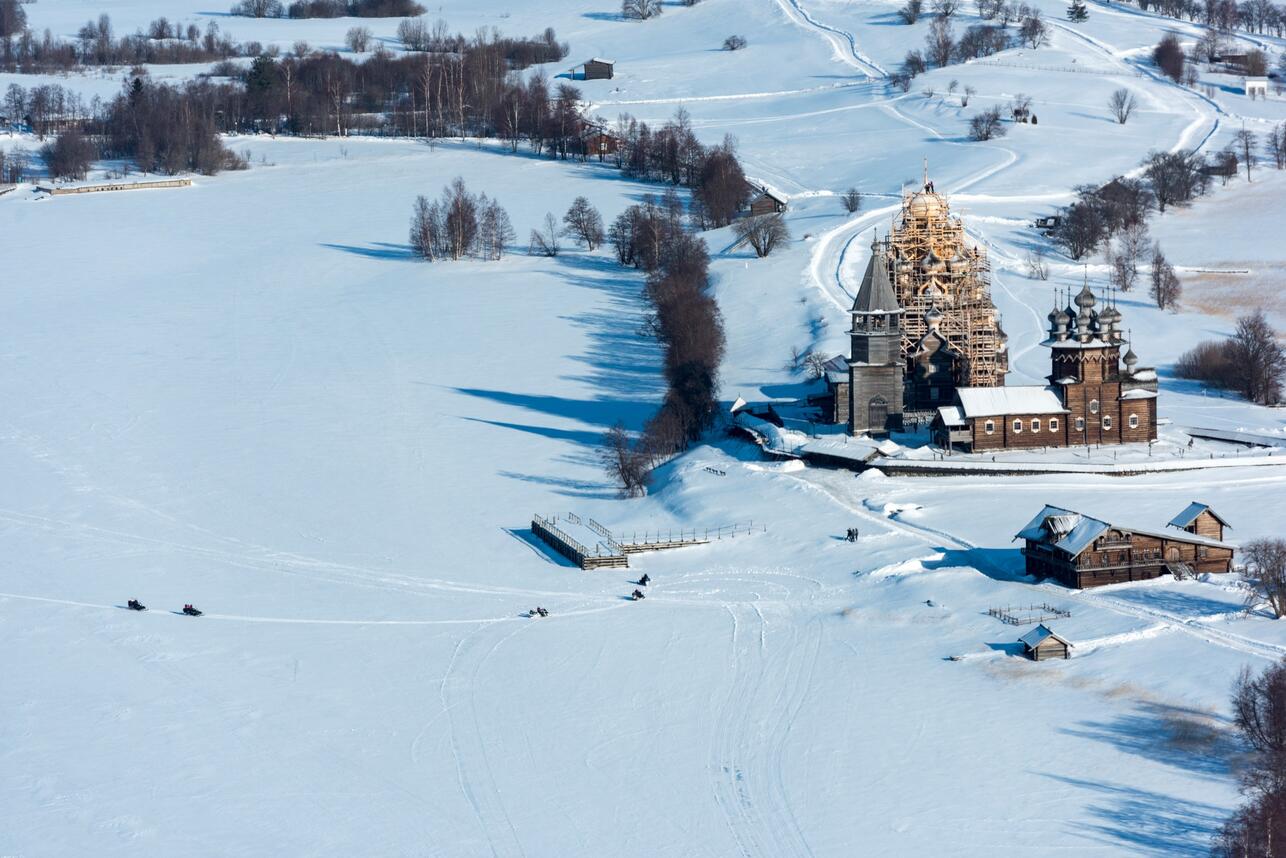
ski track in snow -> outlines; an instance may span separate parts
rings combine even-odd
[[[778,5],[788,17],[799,26],[811,28],[821,33],[831,45],[835,55],[843,61],[868,77],[875,78],[888,78],[887,71],[859,50],[856,36],[850,32],[818,21],[807,12],[798,0],[777,0]]]

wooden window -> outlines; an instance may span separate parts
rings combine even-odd
[[[1139,424],[1139,418],[1137,414],[1133,414],[1129,416],[1128,421],[1129,428],[1133,429],[1138,428]]]
[[[1059,427],[1059,422],[1058,418],[1049,418],[1049,431],[1054,432],[1058,431]]]
[[[1041,421],[1038,419],[1033,419],[1031,422],[1031,431],[1034,433],[1041,431]]]
[[[1098,400],[1090,400],[1088,411],[1092,414],[1098,414],[1100,406]]]
[[[1102,419],[1103,428],[1111,430],[1112,426],[1112,420],[1111,416],[1104,416]]]
[[[1016,434],[1021,434],[1022,430],[1022,423],[1021,419],[1014,419],[1013,422],[1013,432]]]
[[[995,430],[995,422],[992,420],[987,420],[984,425],[984,429],[985,433],[989,435],[994,434]]]

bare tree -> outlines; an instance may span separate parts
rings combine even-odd
[[[352,51],[356,53],[364,53],[368,50],[373,35],[369,28],[363,27],[353,27],[348,30],[345,37],[346,46]]]
[[[1265,150],[1277,169],[1286,169],[1286,121],[1270,128],[1265,137],[1264,146]]]
[[[897,13],[904,23],[909,25],[917,23],[923,11],[923,0],[906,0],[905,4],[900,8]]]
[[[528,253],[532,255],[539,255],[549,257],[556,257],[561,249],[558,239],[559,234],[558,221],[552,213],[546,213],[543,229],[531,229]]]
[[[847,213],[852,214],[860,210],[862,202],[861,194],[856,187],[850,187],[840,195],[841,204]]]
[[[1283,376],[1286,376],[1286,353],[1275,331],[1269,323],[1262,310],[1257,309],[1252,314],[1239,318],[1236,331],[1228,344],[1228,358],[1237,369],[1237,389],[1250,401],[1262,404],[1275,404],[1281,400]]]
[[[396,31],[397,36],[407,51],[428,51],[430,46],[429,31],[426,22],[421,18],[410,18],[400,21]]]
[[[1242,550],[1254,587],[1254,598],[1261,602],[1266,602],[1277,619],[1286,616],[1286,540],[1278,538],[1266,539],[1255,540],[1245,545]],[[1278,750],[1283,753],[1282,760],[1286,763],[1286,732],[1279,738],[1283,743]],[[1282,723],[1278,729],[1286,729],[1286,723]],[[1281,715],[1286,718],[1286,709]]]
[[[1119,88],[1112,93],[1109,100],[1109,108],[1118,123],[1124,125],[1137,107],[1137,102],[1134,96],[1126,88]]]
[[[1166,258],[1158,242],[1154,247],[1151,262],[1151,283],[1150,294],[1158,308],[1176,310],[1182,290],[1181,284],[1173,267]]]
[[[579,196],[573,202],[563,217],[564,229],[562,234],[572,237],[591,251],[604,242],[604,228],[601,215],[584,196]]]
[[[513,242],[516,236],[507,212],[499,204],[497,200],[488,200],[485,194],[480,199],[479,231],[478,252],[483,259],[498,260],[502,258],[507,244]]]
[[[1044,250],[1038,247],[1037,249],[1029,250],[1025,258],[1025,261],[1028,277],[1043,281],[1047,281],[1050,273]]]
[[[955,15],[959,9],[960,5],[960,0],[932,0],[931,5],[934,14],[941,18],[949,18]]]
[[[605,471],[618,485],[625,496],[632,497],[645,495],[650,476],[646,455],[635,447],[623,424],[618,422],[603,436],[603,444],[600,455]]]
[[[415,253],[422,258],[429,261],[437,259],[444,243],[440,209],[436,202],[432,202],[426,197],[420,194],[415,201],[409,236],[410,243]]]
[[[1008,132],[1003,124],[998,107],[993,107],[972,117],[969,126],[971,139],[977,141],[986,141],[1003,136]]]
[[[771,214],[748,217],[736,223],[734,233],[738,239],[749,243],[759,258],[767,257],[777,246],[790,238],[788,227],[780,214]]]
[[[811,352],[804,357],[803,362],[807,376],[809,380],[816,380],[820,379],[825,375],[827,359],[824,355],[816,352]]]
[[[1240,151],[1241,158],[1245,165],[1248,183],[1251,181],[1251,167],[1257,145],[1256,135],[1250,130],[1243,128],[1234,133],[1234,144]]]
[[[939,17],[932,21],[925,40],[926,49],[925,54],[928,61],[939,67],[944,67],[950,63],[955,47],[955,42],[949,18]]]
[[[1109,269],[1109,281],[1117,288],[1123,291],[1131,291],[1137,281],[1138,273],[1137,265],[1134,260],[1121,250],[1117,248],[1109,241],[1104,245],[1104,256]]]
[[[961,99],[961,107],[967,107],[972,96],[976,93],[976,89],[971,85],[966,85],[963,89]]]
[[[1036,49],[1048,43],[1049,39],[1048,26],[1044,21],[1041,12],[1037,9],[1032,9],[1029,14],[1022,19],[1019,30],[1019,38],[1029,49]]]
[[[660,15],[664,9],[660,0],[622,0],[621,15],[625,18],[631,20],[646,20]]]
[[[744,36],[736,35],[730,35],[724,41],[722,46],[723,50],[730,51],[734,51],[742,49],[747,46],[747,41]]]

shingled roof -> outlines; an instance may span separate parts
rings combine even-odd
[[[868,314],[883,313],[889,314],[902,312],[889,279],[886,260],[882,252],[875,243],[872,247],[872,253],[852,308],[852,312]]]

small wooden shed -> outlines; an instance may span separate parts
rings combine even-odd
[[[1024,646],[1024,654],[1035,661],[1039,661],[1054,658],[1066,659],[1070,657],[1071,643],[1059,636],[1042,623],[1022,636],[1019,641]]]
[[[1178,515],[1171,520],[1168,525],[1182,531],[1221,542],[1224,540],[1224,531],[1231,528],[1224,519],[1212,510],[1208,505],[1198,502],[1193,502]]]
[[[591,58],[583,64],[583,80],[612,79],[614,75],[614,61],[601,58]]]
[[[775,194],[766,188],[752,186],[749,205],[750,216],[754,216],[784,212],[787,208],[787,200]]]

